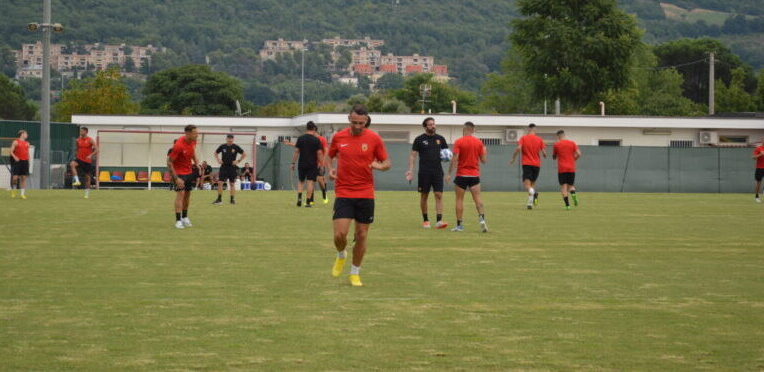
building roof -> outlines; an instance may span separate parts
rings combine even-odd
[[[764,130],[764,118],[682,117],[611,116],[498,115],[480,114],[397,114],[371,113],[373,125],[420,125],[424,118],[433,117],[439,126],[450,125],[460,125],[469,120],[482,127],[524,127],[533,122],[540,127],[591,127],[614,128],[680,128],[703,129],[757,129]],[[309,119],[318,124],[343,124],[347,122],[347,113],[311,113],[288,118],[197,116],[108,115],[87,115],[77,114],[72,116],[72,123],[82,125],[147,126],[157,125],[170,126],[182,126],[190,124],[212,127],[302,127]]]

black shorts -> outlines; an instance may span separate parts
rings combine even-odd
[[[222,182],[228,181],[235,182],[238,177],[238,171],[236,166],[232,165],[223,165],[220,167],[218,180]]]
[[[344,218],[354,219],[357,223],[370,224],[374,221],[374,215],[375,199],[356,198],[336,198],[334,205],[334,210],[333,219],[346,219]]]
[[[479,185],[480,183],[480,178],[478,177],[473,177],[457,176],[454,180],[454,184],[460,188],[466,190],[473,186]]]
[[[327,167],[321,166],[319,167],[318,168],[318,172],[317,176],[320,177],[324,177],[326,173],[326,168]]]
[[[305,166],[298,168],[298,178],[300,182],[304,182],[306,179],[310,181],[316,181],[318,174],[318,166]]]
[[[11,176],[29,176],[29,160],[23,160],[15,161],[11,158],[12,162],[11,167]]]
[[[558,173],[558,180],[560,185],[567,184],[572,186],[575,182],[575,173],[573,172],[565,172],[563,173]]]
[[[93,173],[93,168],[92,163],[90,163],[83,161],[79,159],[74,159],[77,164],[78,171],[83,173],[84,175],[88,175]]]
[[[535,182],[538,178],[540,171],[540,167],[533,166],[527,165],[523,165],[522,168],[522,180],[530,180],[531,182]]]
[[[418,176],[418,192],[423,193],[429,193],[431,188],[435,192],[442,192],[444,187],[443,174],[419,173]]]
[[[763,178],[764,180],[764,168],[757,168],[755,174],[755,180],[758,181],[762,181]]]
[[[192,173],[185,175],[178,175],[178,177],[182,179],[184,182],[184,188],[182,189],[177,189],[177,187],[175,187],[175,191],[192,191],[195,187],[198,176],[196,172],[192,172]]]

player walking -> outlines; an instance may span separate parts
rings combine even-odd
[[[78,169],[82,171],[85,177],[85,193],[84,198],[87,199],[89,195],[93,170],[93,164],[92,166],[93,157],[97,154],[98,150],[94,140],[88,136],[88,127],[80,127],[80,135],[76,141],[76,145],[77,149],[76,154],[76,159],[69,164],[73,175],[73,181],[72,185],[76,187],[81,185],[81,184],[78,174]]]
[[[558,130],[557,135],[559,141],[554,144],[553,149],[553,159],[556,159],[558,164],[558,178],[561,188],[561,192],[566,210],[570,210],[569,194],[573,201],[574,206],[578,206],[578,201],[576,193],[576,189],[574,185],[575,181],[576,161],[580,158],[581,153],[575,141],[567,140],[564,130]]]
[[[414,160],[419,156],[419,167],[417,176],[418,180],[418,191],[420,194],[420,207],[423,219],[423,228],[430,228],[431,226],[428,215],[428,199],[431,188],[434,194],[436,209],[436,228],[441,229],[448,227],[448,223],[442,221],[443,211],[443,205],[442,198],[444,182],[443,181],[444,176],[441,163],[440,152],[443,149],[447,149],[448,145],[444,137],[436,133],[436,126],[434,118],[428,117],[422,122],[425,132],[416,138],[412,146],[412,150],[409,157],[408,170],[406,173],[406,179],[410,182],[413,177]]]
[[[311,121],[306,124],[306,131],[296,142],[291,165],[293,171],[299,156],[298,173],[298,196],[297,205],[299,208],[302,204],[302,192],[304,187],[306,187],[306,207],[312,207],[313,203],[314,185],[318,175],[318,159],[324,155],[321,143],[316,134],[317,126]]]
[[[539,194],[535,189],[536,181],[539,175],[541,163],[539,153],[542,153],[545,159],[547,156],[544,141],[536,135],[536,125],[532,123],[528,126],[528,131],[526,135],[520,138],[518,145],[513,154],[510,165],[514,163],[518,154],[522,151],[522,178],[523,184],[528,193],[527,209],[532,209],[534,205],[538,205],[538,200]]]
[[[20,130],[18,133],[18,138],[12,142],[10,151],[11,161],[11,197],[16,198],[16,192],[15,188],[20,190],[20,199],[27,199],[25,192],[26,180],[29,174],[29,150],[30,144],[26,140],[28,137],[28,133],[24,130]]]
[[[174,181],[176,194],[174,205],[176,221],[175,227],[179,229],[192,226],[191,222],[188,216],[188,211],[190,203],[190,196],[195,184],[195,180],[197,174],[192,167],[199,167],[199,162],[195,152],[196,141],[198,136],[197,126],[191,125],[187,125],[184,129],[185,134],[176,140],[167,161],[168,170]]]
[[[230,204],[235,204],[235,182],[238,177],[238,169],[237,165],[246,158],[246,153],[241,147],[234,143],[234,137],[231,133],[226,136],[226,144],[221,144],[216,150],[214,155],[217,162],[221,165],[217,185],[218,192],[217,199],[212,203],[215,205],[222,205],[222,200],[223,186],[227,181],[230,198]],[[222,152],[222,161],[219,156]],[[241,157],[237,159],[238,154],[241,154]]]
[[[484,205],[483,205],[480,194],[481,190],[480,183],[480,163],[486,164],[487,159],[486,148],[480,139],[474,137],[475,127],[473,123],[469,121],[464,124],[463,131],[463,136],[455,141],[453,145],[453,158],[450,163],[448,172],[446,176],[446,181],[450,181],[451,174],[454,168],[454,164],[457,164],[456,177],[454,180],[456,200],[456,210],[457,226],[450,231],[459,232],[464,231],[462,220],[464,207],[463,204],[465,193],[469,189],[477,210],[481,229],[484,233],[488,231],[485,219]]]

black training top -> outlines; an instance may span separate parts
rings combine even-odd
[[[322,149],[322,145],[319,139],[310,134],[304,134],[298,138],[295,146],[299,149],[300,153],[299,158],[299,167],[317,167],[317,151]]]
[[[424,133],[415,139],[411,150],[419,152],[419,173],[443,173],[440,156],[440,150],[449,148],[445,139],[442,135],[435,134],[431,136]]]
[[[226,144],[222,144],[217,148],[216,153],[222,153],[222,165],[228,166],[233,165],[233,163],[236,159],[238,154],[245,152],[242,148],[235,144],[230,145],[230,146]]]

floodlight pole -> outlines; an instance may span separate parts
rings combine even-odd
[[[44,0],[43,9],[43,23],[42,27],[43,39],[43,63],[41,95],[41,136],[40,141],[41,149],[40,160],[41,164],[40,185],[41,189],[50,189],[50,52],[51,32],[53,31],[51,27],[51,0]]]
[[[709,116],[713,116],[715,113],[715,56],[714,52],[710,52],[709,69],[709,95],[708,104]]]

